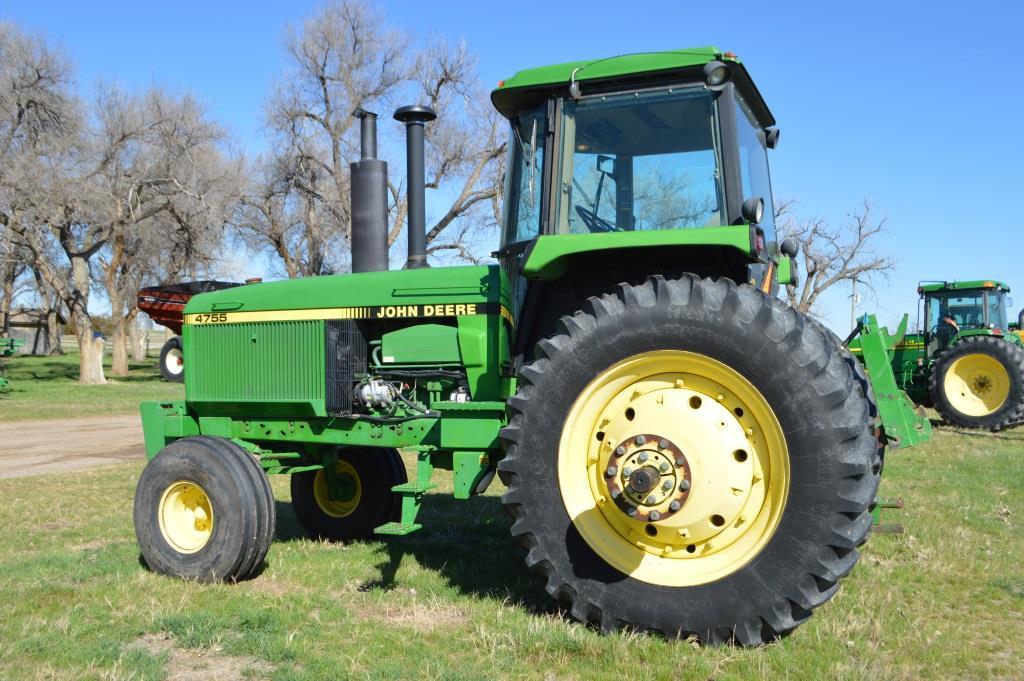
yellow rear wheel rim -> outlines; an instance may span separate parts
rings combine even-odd
[[[208,542],[212,534],[214,525],[214,510],[208,495],[202,487],[191,481],[176,481],[166,488],[159,502],[158,513],[160,530],[166,542],[179,553],[190,554],[200,551]]]
[[[581,393],[571,409],[560,439],[557,472],[561,497],[571,520],[589,547],[616,570],[647,583],[675,587],[705,584],[738,571],[764,549],[781,520],[790,482],[788,449],[779,421],[761,393],[738,372],[711,357],[684,351],[665,350],[640,354],[617,363],[596,377]]]
[[[987,354],[973,353],[956,359],[947,370],[944,380],[945,395],[951,406],[964,415],[977,417],[991,415],[1006,403],[1010,392],[1010,376],[1005,366],[997,359]]]
[[[331,498],[327,482],[327,476],[323,470],[318,470],[314,479],[314,499],[321,510],[326,514],[332,517],[339,518],[347,517],[356,509],[361,499],[361,481],[355,468],[348,461],[338,461],[335,467],[335,476],[348,476],[353,482],[353,493],[347,498],[339,500]]]

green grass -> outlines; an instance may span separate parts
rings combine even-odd
[[[130,364],[128,377],[115,377],[109,373],[110,359],[109,354],[105,356],[106,373],[108,381],[107,385],[89,386],[78,384],[78,352],[55,357],[16,356],[2,360],[6,368],[5,374],[12,384],[12,392],[0,395],[0,421],[61,418],[109,414],[136,413],[140,401],[183,399],[184,391],[182,384],[168,383],[161,378],[155,357],[138,364]]]
[[[961,679],[1020,678],[1019,651],[1024,632],[1024,430],[996,436],[939,430],[927,446],[890,454],[882,491],[905,498],[907,508],[887,519],[907,526],[906,535],[877,535],[865,546],[862,560],[837,596],[792,636],[759,649],[705,649],[640,634],[603,635],[564,618],[543,593],[540,580],[526,570],[498,502],[499,484],[485,496],[460,503],[443,494],[429,495],[422,515],[426,529],[408,537],[339,546],[303,539],[288,502],[287,479],[273,480],[278,503],[277,537],[262,575],[239,585],[199,585],[153,575],[141,567],[131,525],[132,496],[142,461],[64,477],[0,479],[0,679],[67,678],[157,679],[202,665],[221,665],[279,679],[367,678],[710,679]]]

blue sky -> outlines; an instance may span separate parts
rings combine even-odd
[[[390,21],[421,42],[433,36],[465,40],[478,56],[481,78],[490,85],[524,67],[615,54],[712,44],[737,53],[747,65],[778,120],[782,141],[771,157],[775,196],[798,198],[801,212],[840,219],[868,198],[889,221],[889,232],[877,245],[898,258],[898,269],[861,305],[893,324],[899,312],[915,310],[918,279],[1001,277],[1017,290],[1016,307],[1024,306],[1024,219],[1024,138],[1019,121],[1024,102],[1024,63],[1018,43],[1024,12],[1017,3],[856,2],[836,3],[550,2],[417,2],[393,0],[379,3]],[[0,8],[0,18],[12,20],[61,44],[75,58],[83,91],[102,78],[141,88],[154,83],[194,91],[205,101],[213,116],[233,130],[243,150],[259,151],[262,101],[285,65],[281,39],[286,25],[298,23],[319,4],[309,1],[128,3],[7,0]],[[849,325],[849,288],[828,295],[821,310],[832,328],[844,333]]]

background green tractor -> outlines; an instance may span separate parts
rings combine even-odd
[[[956,426],[999,430],[1024,422],[1024,341],[1008,317],[1009,286],[997,280],[926,283],[920,284],[919,332],[905,335],[892,349],[891,360],[897,383],[916,403],[934,407],[945,421]],[[850,349],[859,355],[860,345],[853,342]]]
[[[520,72],[493,91],[492,102],[509,121],[511,137],[498,265],[426,268],[422,134],[434,114],[428,107],[401,107],[394,116],[408,126],[409,254],[404,271],[387,271],[387,167],[376,155],[376,115],[360,109],[362,159],[352,165],[352,274],[244,286],[196,295],[184,313],[185,401],[141,405],[149,463],[138,481],[135,528],[145,562],[155,571],[200,580],[240,580],[258,573],[273,536],[274,508],[266,474],[290,474],[293,508],[309,535],[338,541],[419,531],[419,512],[436,468],[451,470],[455,499],[484,492],[497,473],[508,488],[501,499],[527,560],[574,617],[610,631],[625,625],[713,642],[759,643],[792,630],[836,592],[838,580],[851,571],[872,523],[870,513],[892,424],[876,409],[868,377],[835,336],[773,296],[790,279],[796,243],[777,243],[766,153],[778,140],[774,119],[744,66],[731,54],[700,48],[562,64]],[[410,477],[398,449],[416,457]]]

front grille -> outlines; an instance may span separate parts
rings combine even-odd
[[[323,322],[318,320],[198,325],[187,327],[189,344],[186,360],[186,399],[195,402],[220,402],[257,403],[267,410],[279,409],[272,405],[305,403],[310,405],[323,399]]]
[[[367,374],[367,342],[355,320],[328,320],[325,324],[326,383],[325,387],[326,407],[328,414],[346,414],[352,412],[353,391],[358,380]]]

